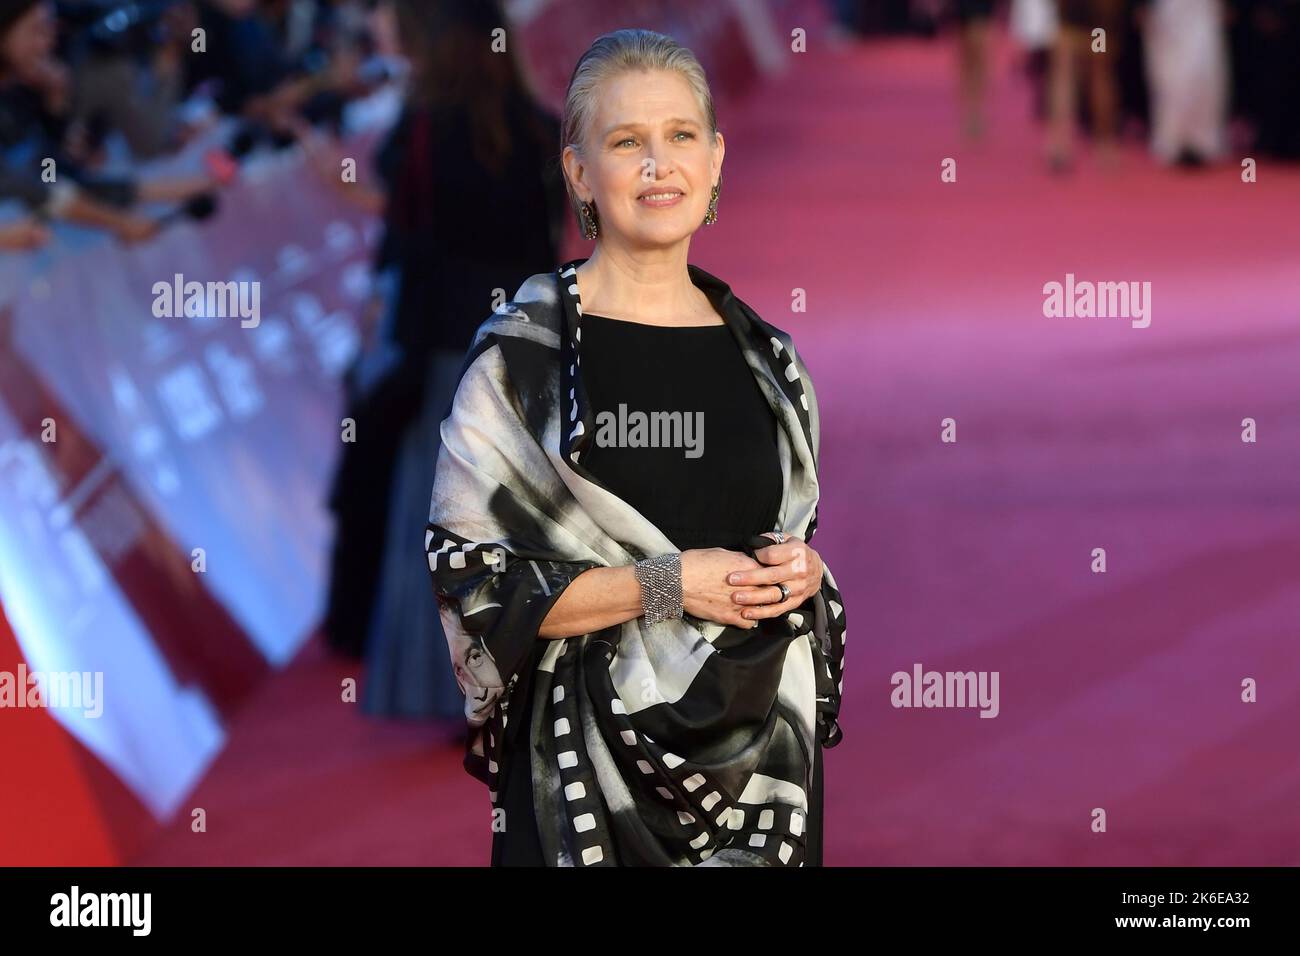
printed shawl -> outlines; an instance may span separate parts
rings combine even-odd
[[[589,568],[622,565],[677,549],[660,530],[601,484],[580,462],[596,431],[581,374],[581,314],[575,260],[553,273],[536,275],[480,326],[466,360],[450,414],[444,419],[425,546],[455,673],[466,698],[468,771],[488,785],[498,825],[501,755],[531,760],[536,811],[544,857],[555,865],[802,865],[814,747],[837,745],[846,623],[839,593],[827,568],[820,592],[799,608],[750,632],[687,617],[650,626],[641,618],[577,638],[543,640],[544,652],[534,656],[540,625],[569,582]],[[784,488],[777,529],[811,542],[817,518],[818,407],[810,378],[788,335],[763,321],[719,280],[691,265],[690,275],[725,319],[776,416]],[[532,714],[520,713],[520,687],[535,680]],[[700,491],[725,496],[726,487]]]

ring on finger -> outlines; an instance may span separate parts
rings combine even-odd
[[[777,583],[776,586],[780,591],[781,596],[779,601],[776,603],[783,603],[789,599],[790,593],[789,587],[783,583]]]

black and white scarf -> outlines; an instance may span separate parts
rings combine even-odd
[[[814,747],[838,744],[846,617],[831,572],[825,568],[820,592],[796,610],[748,632],[689,617],[648,626],[641,618],[576,638],[549,640],[535,673],[527,673],[540,625],[566,585],[589,567],[625,565],[677,549],[659,529],[605,487],[580,464],[596,430],[581,378],[581,314],[575,261],[530,279],[478,329],[449,414],[444,421],[425,544],[455,672],[464,693],[469,730],[465,768],[488,785],[499,823],[498,769],[503,751],[530,760],[543,855],[556,865],[802,865]],[[812,382],[788,335],[763,321],[722,282],[692,266],[689,274],[725,318],[780,424],[778,439],[784,486],[777,530],[811,540],[817,520],[818,411]],[[519,713],[520,679],[535,680],[534,714]]]

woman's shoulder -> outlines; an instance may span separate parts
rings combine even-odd
[[[744,318],[760,332],[767,333],[789,340],[789,334],[763,318],[754,307],[740,297],[728,282],[692,263],[686,267],[695,286],[706,294],[717,310],[727,317],[727,312],[731,311]]]
[[[756,337],[768,342],[775,351],[794,351],[793,336],[786,330],[763,318],[758,311],[738,296],[726,281],[692,264],[689,268],[694,283],[705,292],[724,314],[729,311],[747,321]]]
[[[532,275],[522,283],[512,298],[497,307],[480,325],[474,336],[472,347],[477,347],[489,336],[522,338],[558,349],[560,329],[563,323],[563,311],[559,296],[558,274],[554,271]]]
[[[462,382],[467,378],[516,407],[535,434],[540,435],[553,414],[558,394],[557,382],[561,363],[560,330],[565,319],[558,289],[559,274],[553,271],[534,275],[523,282],[513,298],[499,306],[478,328],[462,371]]]

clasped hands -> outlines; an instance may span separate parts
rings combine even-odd
[[[682,553],[683,606],[686,613],[697,618],[744,628],[756,628],[761,620],[778,617],[800,606],[821,588],[823,565],[819,554],[799,537],[789,536],[782,542],[755,550],[755,560],[745,554],[720,548],[688,550]]]

